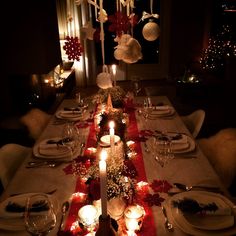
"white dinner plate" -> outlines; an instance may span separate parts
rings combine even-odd
[[[27,194],[22,194],[10,197],[6,199],[0,203],[0,229],[15,231],[25,230],[24,217],[24,212],[9,212],[5,210],[9,202],[17,203],[18,204],[22,206],[25,206],[27,198],[30,196],[39,193],[25,193]],[[57,213],[59,208],[57,199],[53,196],[52,195],[48,195],[48,196],[51,200],[53,204],[55,213]]]
[[[212,235],[219,236],[224,236],[236,234],[236,230],[235,219],[236,214],[235,209],[233,209],[234,204],[228,199],[222,195],[215,193],[203,191],[191,191],[187,192],[183,192],[175,195],[168,200],[167,205],[167,210],[171,218],[180,229],[186,233],[191,235],[204,236],[208,236]],[[186,198],[184,197],[194,199],[199,202],[204,203],[209,203],[214,202],[221,207],[224,208],[230,207],[232,210],[232,215],[214,216],[195,216],[190,219],[190,215],[184,215],[179,209],[172,206],[172,201],[181,199]]]
[[[60,110],[58,111],[57,111],[55,115],[56,115],[57,118],[71,121],[76,121],[82,118],[82,112],[78,111],[80,112],[76,111],[68,111]]]
[[[172,142],[171,148],[173,153],[187,153],[192,151],[195,150],[195,141],[189,136],[184,134],[180,134],[182,135],[183,142],[182,143],[180,139],[179,142],[177,140]]]
[[[156,107],[153,109],[149,110],[149,115],[148,113],[149,118],[162,117],[168,116],[172,116],[175,112],[175,109],[171,106],[166,105],[164,106],[160,106]]]
[[[65,146],[58,146],[58,150],[56,144],[52,144],[48,145],[48,151],[46,154],[46,147],[44,151],[45,152],[40,151],[40,147],[42,146],[46,146],[48,141],[50,140],[54,140],[56,141],[61,140],[61,137],[53,137],[55,138],[51,138],[43,140],[40,142],[35,144],[33,148],[33,153],[35,157],[47,159],[57,159],[72,158],[76,158],[79,153],[79,148],[76,148],[73,152],[71,157],[71,151],[69,147]]]

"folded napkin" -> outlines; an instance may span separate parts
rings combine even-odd
[[[218,204],[214,202],[204,203],[198,202],[197,200],[189,198],[183,198],[172,202],[173,207],[177,207],[179,209],[185,214],[191,214],[203,216],[225,216],[230,215],[232,214],[232,210],[229,206],[225,205],[221,206]]]
[[[184,144],[188,143],[188,139],[186,135],[178,134],[174,135],[176,136],[170,135],[170,137],[172,144]]]
[[[64,155],[68,154],[70,151],[69,147],[68,146],[64,146],[56,144],[50,144],[52,143],[48,144],[47,142],[43,141],[43,142],[39,144],[38,150],[41,155],[49,156]]]

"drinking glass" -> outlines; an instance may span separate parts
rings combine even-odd
[[[46,235],[55,227],[56,223],[56,215],[55,213],[53,204],[50,198],[45,194],[35,194],[33,195],[32,195],[27,198],[25,212],[24,217],[25,225],[27,232],[34,236],[44,236]]]
[[[73,122],[68,122],[64,125],[62,133],[62,144],[69,147],[71,151],[71,156],[79,146],[79,131],[75,125],[74,126]]]
[[[156,149],[155,154],[155,160],[162,166],[160,167],[164,167],[167,163],[174,158],[174,156],[172,152],[172,144],[171,139],[167,138],[169,137],[165,137],[161,139],[155,138],[155,145]]]

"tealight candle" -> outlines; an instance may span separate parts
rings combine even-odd
[[[136,205],[132,205],[127,207],[124,213],[125,217],[125,223],[127,230],[132,232],[133,231],[139,231],[141,229],[144,215],[145,215],[145,212],[142,206]]]
[[[99,163],[100,179],[100,188],[101,200],[102,214],[102,218],[106,218],[107,216],[107,179],[106,164],[107,152],[104,150],[102,150],[100,159]]]
[[[96,207],[92,205],[86,205],[82,207],[81,207],[79,211],[78,212],[79,219],[80,223],[84,225],[86,227],[93,227],[98,221],[98,213]]]

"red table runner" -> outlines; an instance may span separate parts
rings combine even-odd
[[[70,231],[73,227],[73,223],[77,221],[78,215],[78,211],[83,205],[87,204],[84,199],[85,199],[83,193],[87,194],[87,190],[85,184],[82,179],[78,177],[75,188],[75,193],[79,193],[72,200],[70,210],[67,219],[65,223],[65,231]],[[148,206],[148,203],[144,201],[144,196],[149,193],[147,187],[146,190],[142,191],[142,194],[138,194],[138,197],[135,198],[136,202],[144,207],[145,211],[145,216],[141,230],[138,235],[146,236],[144,235],[152,236],[156,236],[156,230],[154,222],[153,214],[150,206]],[[137,182],[143,181],[147,182],[145,170],[142,153],[141,145],[139,141],[135,141],[134,148],[137,155],[132,160],[133,164],[134,164],[138,174],[137,178]],[[129,124],[127,128],[127,140],[136,140],[139,136],[139,132],[135,115],[135,110],[133,109],[129,111]],[[91,123],[89,129],[90,127],[89,135],[88,135],[86,147],[96,147],[97,145],[96,138],[96,134],[95,130],[94,123]],[[82,230],[77,229],[77,235],[83,235]]]

